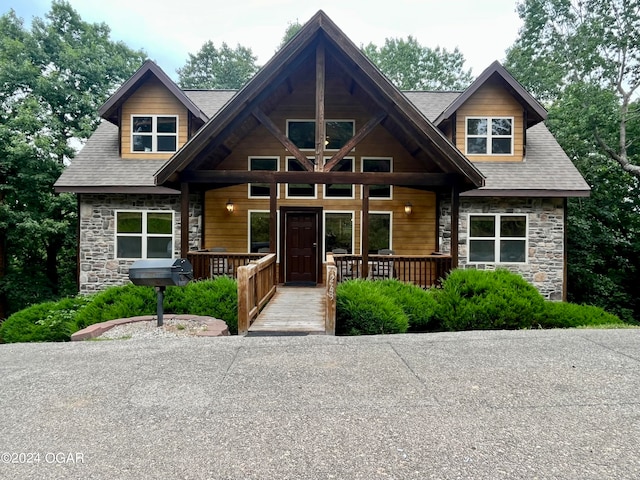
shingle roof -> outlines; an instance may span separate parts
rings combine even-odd
[[[527,154],[524,162],[475,162],[474,164],[486,178],[485,187],[464,192],[465,196],[587,196],[590,188],[544,124],[540,123],[527,130]],[[118,127],[104,121],[94,133],[81,151],[72,161],[55,184],[57,190],[79,192],[100,190],[117,192],[134,191],[140,192],[177,193],[175,190],[154,186],[154,174],[164,163],[159,161],[121,159],[118,150]],[[430,120],[434,119],[459,96],[461,92],[404,92],[407,98]],[[217,91],[189,90],[184,92],[207,116],[212,117],[236,92],[227,90]]]

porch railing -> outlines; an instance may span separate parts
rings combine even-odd
[[[262,309],[268,302],[275,293],[276,289],[274,281],[275,276],[276,254],[267,254],[267,255],[237,269],[238,309],[238,334],[243,335],[247,334],[249,328]]]
[[[401,255],[368,255],[367,279],[387,279],[394,278],[406,283],[411,283],[426,289],[439,284],[440,280],[452,269],[452,256],[436,254],[432,255],[407,256]],[[361,255],[337,254],[332,256],[336,267],[339,282],[364,277],[363,260]]]
[[[203,279],[215,278],[219,276],[227,276],[237,278],[238,268],[269,255],[265,253],[238,253],[216,252],[205,250],[198,251],[192,251],[187,253],[187,258],[193,267],[194,279],[198,280]]]

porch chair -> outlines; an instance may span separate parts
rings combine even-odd
[[[227,258],[223,257],[211,257],[210,260],[210,277],[215,278],[221,276],[233,276],[233,266],[229,262]],[[213,252],[225,252],[228,250],[224,247],[213,247],[207,250]]]
[[[347,279],[353,278],[352,262],[343,259],[337,259],[336,264],[338,272],[338,281],[341,282]],[[337,255],[348,254],[347,250],[343,248],[336,248],[332,250],[333,254]]]
[[[369,274],[372,279],[388,279],[395,278],[394,261],[392,260],[380,259],[372,262],[372,266]],[[379,255],[394,255],[396,251],[389,249],[381,249],[377,251]]]

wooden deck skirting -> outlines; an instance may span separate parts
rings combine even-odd
[[[237,268],[238,294],[238,335],[244,335],[248,332],[249,328],[262,309],[276,292],[275,279],[276,254],[267,254],[267,255],[249,264]]]

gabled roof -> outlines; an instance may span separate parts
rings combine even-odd
[[[435,119],[434,124],[439,125],[444,121],[448,119],[472,96],[490,79],[498,79],[511,93],[527,112],[527,123],[526,127],[530,127],[540,122],[544,121],[547,117],[546,109],[530,94],[521,85],[498,61],[495,61],[479,75],[473,83],[454,101]]]
[[[197,118],[205,122],[209,119],[206,114],[195,105],[191,99],[168,77],[164,71],[160,68],[151,60],[147,60],[138,70],[135,74],[124,83],[105,103],[98,112],[101,117],[116,125],[119,123],[118,110],[121,105],[143,84],[148,80],[150,76],[155,76],[185,107],[190,112]]]
[[[468,188],[478,187],[484,184],[484,177],[476,167],[397,89],[361,51],[329,18],[323,11],[318,11],[288,43],[212,118],[156,173],[156,184],[160,185],[176,180],[181,172],[197,165],[213,152],[215,141],[234,130],[242,120],[251,117],[253,109],[259,107],[279,85],[286,83],[286,78],[300,66],[318,42],[324,44],[333,61],[350,74],[359,88],[367,95],[384,107],[386,115],[383,126],[389,127],[411,139],[443,172],[460,174]]]

